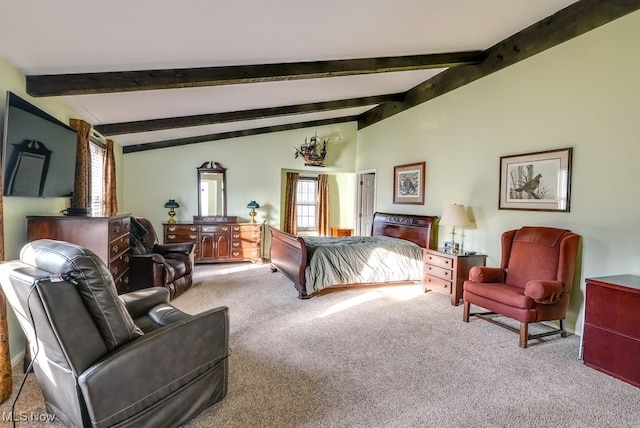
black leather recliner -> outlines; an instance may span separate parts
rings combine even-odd
[[[169,290],[171,299],[175,298],[191,287],[193,280],[194,249],[195,244],[191,242],[162,244],[159,243],[157,233],[148,219],[141,217],[131,217],[131,252],[129,259],[129,278],[130,284],[136,284],[142,287],[164,287]]]
[[[67,426],[84,427],[139,427],[144,426],[173,427],[183,424],[225,396],[227,391],[229,323],[227,307],[219,307],[194,316],[183,313],[170,304],[168,290],[159,287],[142,290],[118,296],[109,270],[95,253],[70,243],[45,239],[30,242],[21,250],[21,260],[0,264],[0,280],[3,289],[28,339],[36,377],[42,389],[47,409]]]

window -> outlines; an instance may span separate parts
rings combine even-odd
[[[92,138],[90,141],[91,173],[90,184],[91,214],[97,216],[103,215],[104,175],[105,156],[106,150],[104,145],[98,141]]]
[[[296,194],[297,198],[296,215],[297,213],[297,229],[300,231],[317,231],[317,178],[313,177],[300,177],[298,181]]]

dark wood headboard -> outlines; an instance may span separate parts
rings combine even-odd
[[[373,219],[372,236],[387,236],[399,238],[411,241],[423,248],[436,249],[437,243],[436,237],[438,216],[427,216],[385,213],[375,212]]]

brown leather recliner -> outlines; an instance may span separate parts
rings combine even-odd
[[[131,243],[132,253],[129,259],[129,282],[144,287],[160,286],[169,289],[171,300],[191,287],[193,280],[193,259],[194,243],[181,243],[159,244],[157,235],[151,223],[148,219],[140,217],[131,217]]]
[[[103,261],[91,251],[67,242],[44,239],[30,242],[21,250],[21,259],[0,264],[0,283],[29,342],[35,375],[42,390],[47,410],[66,426],[103,428],[110,427],[178,427],[226,396],[228,385],[229,325],[228,307],[222,306],[194,315],[182,312],[169,303],[168,291],[160,286],[118,296],[113,279]]]
[[[463,296],[464,304],[463,321],[468,322],[470,316],[474,315],[516,332],[520,334],[519,346],[526,348],[529,340],[559,333],[565,338],[564,322],[569,302],[577,256],[580,236],[568,230],[549,227],[537,227],[527,226],[520,229],[504,232],[501,239],[502,255],[500,267],[473,267],[469,273],[469,278],[463,285]],[[559,320],[559,328],[535,335],[529,335],[528,324],[553,320]],[[519,330],[496,319],[495,315],[505,316],[521,322]],[[486,308],[489,312],[470,313],[471,304]]]

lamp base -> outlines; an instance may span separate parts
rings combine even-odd
[[[176,211],[172,210],[171,209],[168,213],[170,217],[168,221],[169,225],[170,224],[176,223],[175,217],[176,213]]]
[[[252,209],[249,214],[251,218],[250,223],[256,223],[255,217],[257,213],[256,213],[255,209]]]

